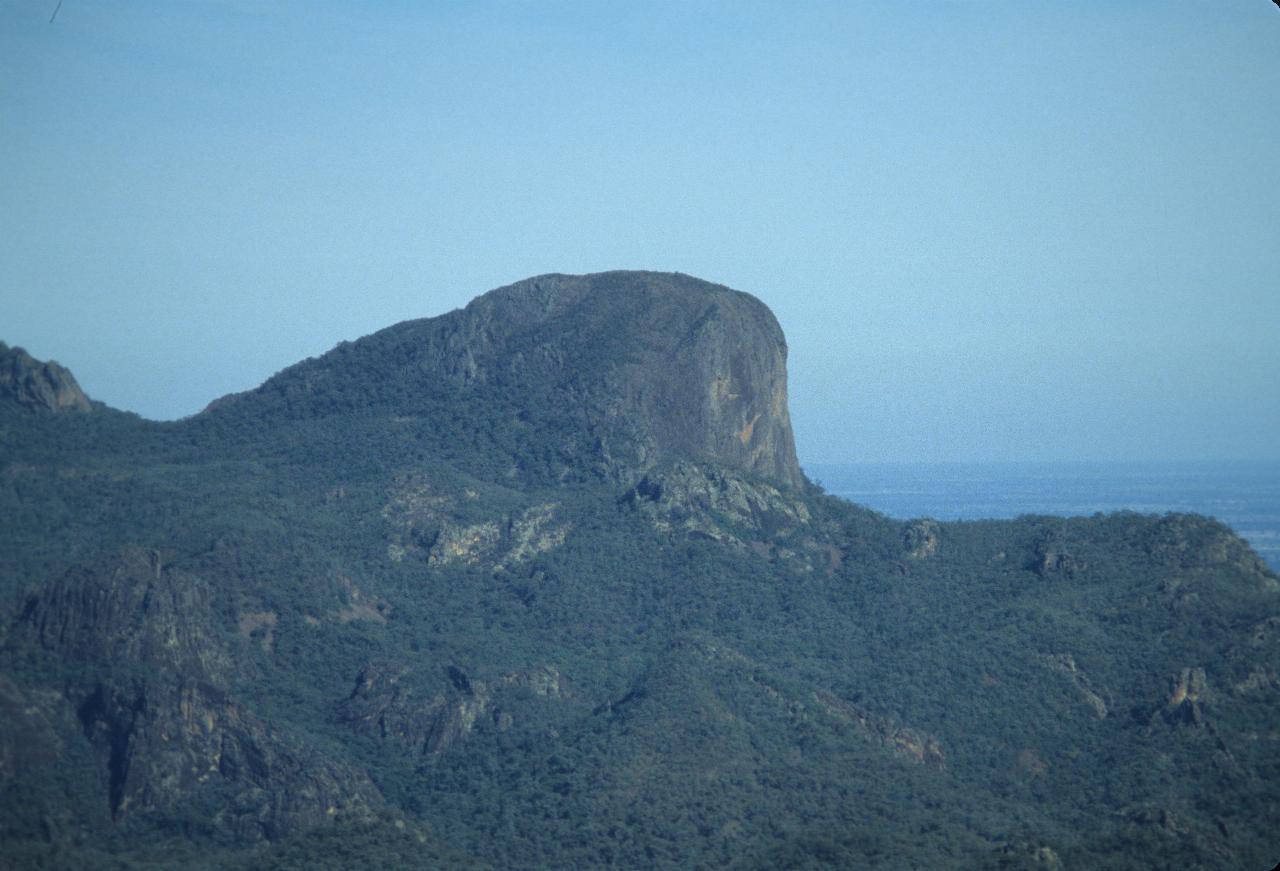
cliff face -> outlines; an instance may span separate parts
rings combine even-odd
[[[336,818],[369,819],[382,800],[364,772],[323,757],[314,747],[257,716],[234,700],[234,662],[221,642],[207,584],[201,578],[165,568],[159,554],[130,547],[97,565],[75,571],[26,599],[10,640],[46,651],[67,673],[61,691],[33,692],[26,698],[17,687],[0,685],[0,709],[5,698],[30,721],[36,759],[20,766],[0,764],[0,785],[11,788],[57,771],[57,723],[68,723],[83,736],[95,771],[84,779],[98,782],[107,796],[106,809],[116,822],[136,814],[172,811],[201,791],[222,796],[223,803],[210,822],[248,842],[328,823]],[[0,739],[0,761],[20,755]]]
[[[785,340],[776,319],[762,302],[746,294],[679,274],[615,272],[583,276],[547,275],[486,293],[453,317],[457,322],[439,359],[445,374],[462,382],[491,378],[495,369],[508,366],[557,381],[585,375],[582,393],[593,425],[601,431],[605,449],[643,469],[661,460],[687,457],[714,461],[796,487],[802,482],[788,413]],[[600,355],[585,371],[575,366],[585,349]]]
[[[680,274],[611,272],[584,276],[545,275],[489,292],[462,309],[435,318],[404,322],[281,372],[255,391],[218,400],[205,413],[213,416],[247,404],[287,406],[292,414],[323,413],[338,403],[362,402],[395,415],[407,412],[406,397],[450,395],[450,401],[485,400],[499,390],[525,408],[524,415],[546,418],[572,442],[578,463],[632,483],[653,466],[677,459],[705,460],[757,475],[793,488],[802,484],[788,412],[785,339],[769,308],[749,295]]]
[[[69,370],[54,362],[43,362],[35,359],[22,348],[8,346],[0,341],[0,401],[7,400],[32,410],[46,412],[91,411],[93,406]]]

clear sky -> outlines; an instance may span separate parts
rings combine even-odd
[[[286,365],[400,320],[444,313],[486,290],[538,273],[640,268],[686,272],[756,294],[774,310],[789,338],[792,411],[802,461],[1280,458],[1280,10],[1269,0],[1059,2],[962,0],[812,3],[207,2],[66,0],[51,24],[56,0],[0,0],[0,339],[69,365],[93,397],[156,419],[191,415],[221,393],[249,388]]]

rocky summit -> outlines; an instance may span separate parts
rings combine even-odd
[[[515,394],[528,415],[556,418],[566,438],[588,440],[579,462],[597,463],[629,479],[660,463],[692,457],[749,472],[794,488],[803,484],[788,413],[785,339],[770,309],[750,295],[677,273],[613,272],[584,276],[544,275],[491,291],[459,310],[434,318],[405,322],[288,369],[251,393],[219,400],[205,413],[218,414],[235,405],[283,398],[296,408],[324,412],[327,393],[350,392],[350,381],[375,359],[382,379],[363,400],[390,410],[406,408],[403,395],[444,395],[461,402],[503,391]]]
[[[1093,868],[1271,868],[1279,826],[1280,580],[1233,531],[1208,517],[1130,513],[958,523],[893,519],[824,494],[800,473],[787,409],[785,340],[769,309],[751,296],[679,274],[542,275],[487,293],[459,311],[396,325],[294,366],[183,421],[156,423],[88,401],[66,369],[0,345],[0,865],[16,868]]]
[[[91,411],[93,406],[70,372],[55,362],[40,362],[19,347],[11,347],[0,341],[0,402],[14,403],[27,409],[40,412]]]

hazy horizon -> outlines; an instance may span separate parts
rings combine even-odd
[[[1280,12],[1269,2],[1056,5],[953,0],[915,8],[894,4],[658,4],[624,11],[587,4],[377,4],[65,2],[51,24],[55,3],[0,2],[0,332],[0,340],[69,366],[91,397],[154,419],[191,415],[222,394],[250,389],[283,367],[399,321],[442,314],[493,288],[539,273],[635,268],[684,272],[755,294],[773,309],[789,339],[792,416],[802,462],[1272,460],[1278,455],[1280,343],[1280,170],[1272,155],[1280,134]]]

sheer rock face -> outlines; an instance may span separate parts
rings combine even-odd
[[[77,569],[26,599],[19,620],[39,646],[68,660],[107,663],[137,663],[154,675],[165,671],[183,675],[185,679],[221,685],[228,667],[227,658],[215,641],[215,632],[206,617],[210,608],[208,587],[200,579],[166,568],[160,553],[130,546],[102,562]]]
[[[15,772],[38,778],[40,757],[56,760],[69,722],[87,741],[107,798],[102,804],[116,820],[138,813],[166,813],[179,809],[206,784],[230,797],[211,822],[246,841],[275,837],[342,819],[369,820],[382,799],[364,771],[326,757],[313,746],[251,713],[230,694],[233,660],[220,641],[207,584],[198,577],[167,568],[157,552],[128,547],[101,564],[72,572],[26,599],[10,638],[47,652],[71,674],[61,691],[23,690],[0,680],[0,714],[20,709],[34,761],[14,752],[11,741],[0,740],[0,787]]]
[[[35,359],[21,348],[10,347],[0,341],[0,398],[7,399],[32,410],[44,412],[93,411],[92,404],[69,370],[54,362],[43,362]]]
[[[788,412],[785,339],[775,318],[762,302],[746,294],[678,274],[618,272],[584,276],[551,275],[531,279],[483,295],[462,311],[451,347],[454,377],[485,379],[493,366],[503,364],[519,341],[533,333],[525,364],[545,369],[552,375],[578,355],[575,344],[609,352],[597,364],[587,400],[592,425],[599,428],[607,451],[611,439],[619,442],[625,458],[644,468],[664,458],[694,458],[710,460],[793,486],[802,484]]]
[[[243,401],[265,403],[293,414],[310,414],[358,394],[363,406],[396,415],[413,394],[484,398],[495,391],[533,417],[552,422],[585,466],[631,485],[661,462],[680,459],[708,461],[754,474],[791,488],[803,485],[788,412],[785,339],[768,307],[750,295],[676,273],[612,272],[583,276],[549,275],[529,279],[482,295],[464,308],[435,318],[404,322],[287,369],[251,393],[222,398],[205,411],[216,414]],[[367,374],[355,382],[356,370]]]

